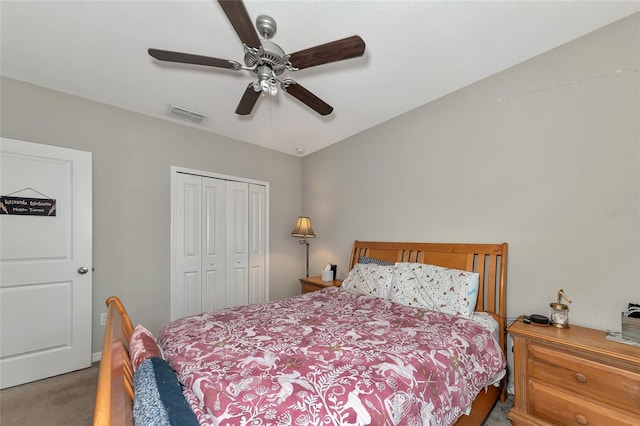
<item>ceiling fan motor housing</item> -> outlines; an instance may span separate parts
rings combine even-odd
[[[283,59],[285,54],[282,48],[273,42],[266,40],[262,40],[262,47],[259,49],[246,49],[244,57],[244,61],[247,67],[251,67],[265,65],[271,68],[275,75],[280,75],[285,69],[285,64]]]

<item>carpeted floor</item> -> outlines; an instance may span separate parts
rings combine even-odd
[[[483,425],[484,426],[511,426],[511,422],[507,418],[507,414],[513,405],[513,396],[509,396],[503,404],[499,401],[497,402],[489,416]]]
[[[0,390],[0,426],[86,426],[92,424],[99,363],[94,363],[90,368],[6,389]]]
[[[27,384],[6,389],[0,391],[0,426],[88,426],[92,424],[94,404],[99,364],[95,363],[90,368],[67,374]],[[497,403],[484,426],[506,426],[511,425],[506,416],[513,402],[509,399],[504,403]]]

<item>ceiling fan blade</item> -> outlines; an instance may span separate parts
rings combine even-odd
[[[297,52],[290,55],[289,60],[294,69],[302,69],[337,61],[358,57],[363,55],[365,51],[365,42],[358,36],[353,36],[347,38],[320,45]]]
[[[250,83],[246,89],[236,109],[236,114],[241,115],[249,115],[251,112],[261,93],[262,92],[256,92],[253,87],[253,83]]]
[[[299,84],[292,80],[286,80],[285,83],[280,87],[288,93],[321,115],[329,115],[333,110],[333,108],[322,100]]]
[[[150,48],[148,50],[149,55],[159,60],[164,61],[200,65],[237,70],[241,70],[241,64],[235,61],[185,53],[162,50]]]
[[[256,31],[245,7],[243,2],[239,0],[218,0],[221,7],[234,28],[239,37],[242,42],[249,47],[256,48],[260,48],[261,44]]]

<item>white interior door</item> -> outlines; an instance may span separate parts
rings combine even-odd
[[[0,195],[6,196],[41,199],[56,199],[55,216],[0,214],[0,384],[4,388],[87,367],[91,365],[92,247],[92,153],[2,138],[0,142]]]

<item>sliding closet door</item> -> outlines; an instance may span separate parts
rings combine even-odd
[[[249,304],[248,294],[248,184],[243,182],[226,181],[227,196],[226,201],[227,223],[227,237],[226,241],[227,263],[225,303],[225,307],[244,305]]]
[[[172,249],[171,320],[207,311],[266,301],[268,281],[267,254],[267,186],[259,184],[179,172],[174,172],[172,192]]]
[[[249,184],[249,224],[248,228],[249,236],[249,283],[248,287],[249,295],[249,303],[258,303],[268,301],[266,279],[267,275],[266,270],[266,241],[267,237],[266,214],[266,189],[264,185]]]
[[[202,302],[201,311],[209,311],[226,307],[225,297],[226,287],[226,181],[202,176],[202,195],[203,199],[202,220],[203,227],[202,232],[203,244],[202,248],[203,252],[201,269],[203,277],[202,290]]]
[[[174,243],[175,247],[174,254],[175,281],[172,286],[171,297],[171,318],[174,319],[202,312],[201,292],[202,288],[202,218],[202,180],[200,176],[179,173],[176,175],[175,234]]]

